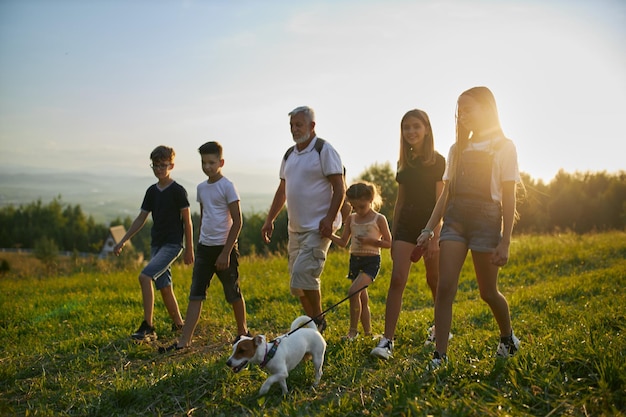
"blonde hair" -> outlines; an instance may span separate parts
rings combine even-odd
[[[426,130],[422,146],[421,160],[423,165],[428,166],[435,164],[436,160],[436,153],[434,147],[434,139],[431,124],[427,113],[418,109],[413,109],[404,114],[401,120],[400,143],[400,147],[398,165],[399,170],[412,165],[410,155],[411,147],[404,139],[402,132],[402,124],[409,118],[416,118],[422,122]]]
[[[382,198],[379,191],[377,186],[373,184],[366,181],[362,181],[353,184],[347,189],[346,194],[346,198],[349,200],[366,200],[371,202],[373,208],[376,212],[382,205]]]

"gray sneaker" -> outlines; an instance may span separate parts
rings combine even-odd
[[[371,351],[371,355],[379,358],[387,360],[393,356],[393,341],[383,337],[375,348]]]
[[[138,341],[152,341],[157,339],[157,335],[155,331],[154,327],[149,326],[144,319],[141,324],[137,331],[131,334],[131,338]]]

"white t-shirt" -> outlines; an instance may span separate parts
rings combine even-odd
[[[516,148],[514,144],[511,140],[496,137],[492,139],[474,143],[470,140],[465,151],[491,151],[495,152],[492,168],[491,184],[490,188],[493,201],[498,202],[502,202],[502,182],[509,181],[514,181],[518,184],[521,180],[518,164]],[[445,181],[450,181],[450,168],[454,162],[454,149],[457,144],[453,144],[449,151],[445,172],[442,179]],[[497,150],[493,150],[495,143],[500,140],[505,140]]]
[[[327,176],[335,174],[343,174],[343,165],[340,157],[336,150],[326,141],[319,154],[313,147],[318,138],[316,136],[303,151],[298,151],[297,146],[287,159],[283,159],[280,168],[280,178],[285,180],[286,201],[289,221],[288,228],[290,232],[305,232],[319,229],[319,223],[326,215],[330,206],[333,190]],[[334,229],[338,228],[342,220],[339,213],[334,223]]]
[[[229,209],[229,204],[240,200],[239,195],[233,183],[224,176],[215,183],[211,183],[204,181],[197,186],[197,200],[202,206],[202,224],[199,239],[200,243],[207,246],[220,246],[225,244],[233,222]]]

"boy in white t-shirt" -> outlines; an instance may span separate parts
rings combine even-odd
[[[237,325],[237,336],[235,342],[243,335],[249,335],[247,327],[245,302],[239,287],[238,257],[237,240],[242,227],[242,218],[239,195],[233,183],[221,174],[224,163],[222,147],[218,142],[211,141],[204,144],[199,148],[202,162],[202,169],[209,179],[197,185],[197,200],[200,204],[201,212],[199,241],[197,247],[187,312],[181,338],[177,343],[159,349],[161,353],[184,348],[189,346],[196,326],[199,320],[203,302],[206,298],[206,291],[215,273],[222,283],[226,300],[232,305]]]

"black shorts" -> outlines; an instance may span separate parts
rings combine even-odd
[[[422,230],[426,225],[432,212],[427,211],[409,204],[401,209],[398,218],[393,220],[395,224],[393,240],[398,240],[415,244]]]
[[[362,256],[354,255],[350,255],[349,272],[347,278],[353,281],[357,278],[359,274],[364,273],[366,274],[374,281],[380,269],[381,261],[381,256],[379,255]]]
[[[206,300],[206,292],[214,275],[217,275],[222,283],[225,297],[228,302],[232,303],[242,298],[241,292],[238,283],[239,279],[238,268],[238,261],[239,253],[236,245],[231,252],[229,267],[227,270],[217,271],[215,264],[219,254],[223,251],[223,246],[206,246],[198,243],[196,251],[189,300]]]

